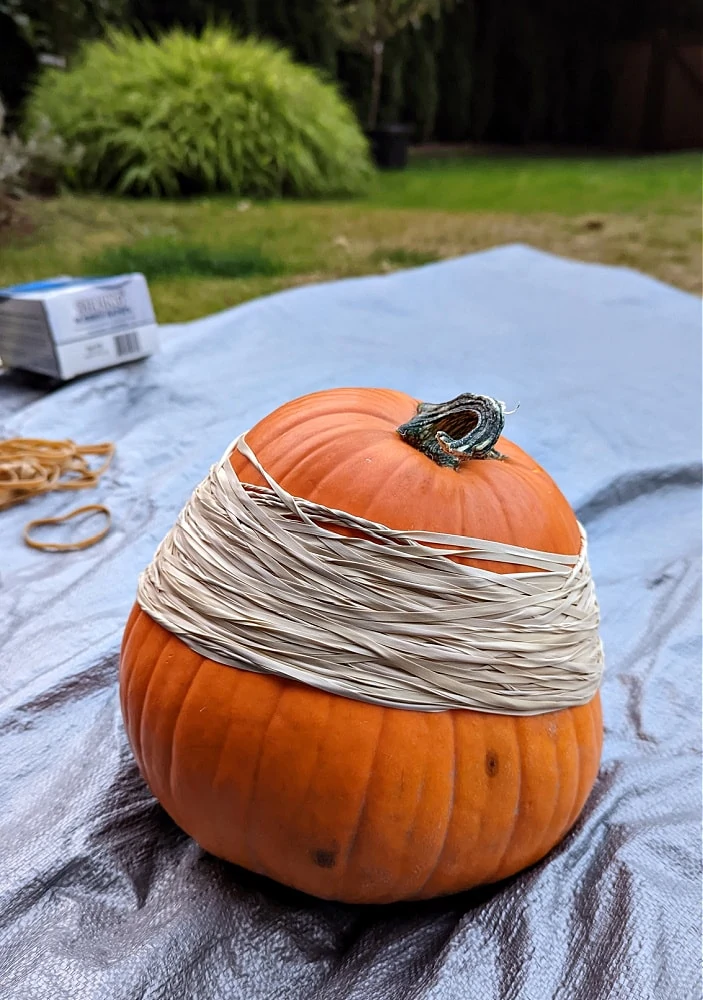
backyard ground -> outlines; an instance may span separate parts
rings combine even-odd
[[[62,274],[92,274],[141,269],[148,276],[158,320],[166,322],[194,319],[260,295],[296,285],[410,267],[500,244],[520,242],[570,257],[632,267],[691,292],[701,294],[701,156],[694,153],[641,158],[566,158],[477,156],[429,158],[415,157],[405,172],[380,175],[365,199],[321,203],[283,202],[253,203],[221,197],[174,201],[131,200],[69,195],[23,205],[30,224],[0,233],[0,286]]]

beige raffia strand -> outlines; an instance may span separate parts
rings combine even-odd
[[[0,511],[50,491],[78,490],[95,487],[111,462],[115,446],[111,443],[80,446],[69,440],[56,441],[30,438],[0,439]],[[64,515],[33,520],[26,525],[23,536],[27,546],[45,551],[62,552],[84,549],[101,540],[110,530],[111,518],[108,508],[101,504],[90,504],[75,509]],[[69,543],[42,541],[33,537],[32,532],[36,527],[60,524],[82,515],[92,515],[100,512],[105,518],[105,525],[101,530],[88,537]],[[89,465],[86,456],[104,456],[103,462],[97,467]]]
[[[603,666],[598,607],[586,555],[586,538],[582,528],[582,549],[576,558],[459,536],[398,531],[291,496],[265,472],[242,436],[233,445],[258,468],[269,487],[252,486],[239,481],[226,454],[195,491],[140,580],[137,599],[142,609],[196,652],[226,665],[281,676],[348,697],[399,708],[430,711],[458,708],[521,715],[538,714],[588,702],[599,687]],[[501,574],[457,563],[450,556],[529,566],[538,571]],[[331,528],[349,528],[363,537],[345,537]]]

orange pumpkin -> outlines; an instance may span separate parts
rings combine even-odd
[[[125,630],[120,667],[121,704],[127,732],[144,779],[174,821],[210,853],[322,898],[375,903],[432,897],[503,879],[542,859],[576,822],[595,780],[601,752],[602,720],[598,693],[587,705],[523,718],[458,709],[433,713],[381,707],[331,694],[274,676],[257,674],[218,664],[193,652],[135,605]],[[246,438],[262,465],[289,493],[396,528],[460,534],[572,555],[581,545],[575,514],[551,478],[519,447],[501,437],[496,446],[505,459],[455,460],[436,434],[444,427],[454,438],[477,422],[469,411],[427,424],[419,435],[397,433],[418,411],[417,400],[390,390],[342,389],[308,395],[281,407],[252,429]],[[263,486],[262,477],[237,451],[230,458],[241,480]]]

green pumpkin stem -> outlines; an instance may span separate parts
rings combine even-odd
[[[470,459],[501,459],[505,458],[494,447],[504,428],[506,410],[504,403],[487,396],[465,393],[448,402],[435,404],[420,403],[415,416],[398,428],[398,433],[402,439],[441,466],[458,469],[462,463]]]

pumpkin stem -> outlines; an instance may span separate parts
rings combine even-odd
[[[470,459],[505,458],[494,447],[503,430],[506,412],[504,403],[487,396],[465,393],[448,402],[436,404],[420,403],[415,416],[398,428],[398,433],[402,439],[441,466],[458,469],[461,463]]]

